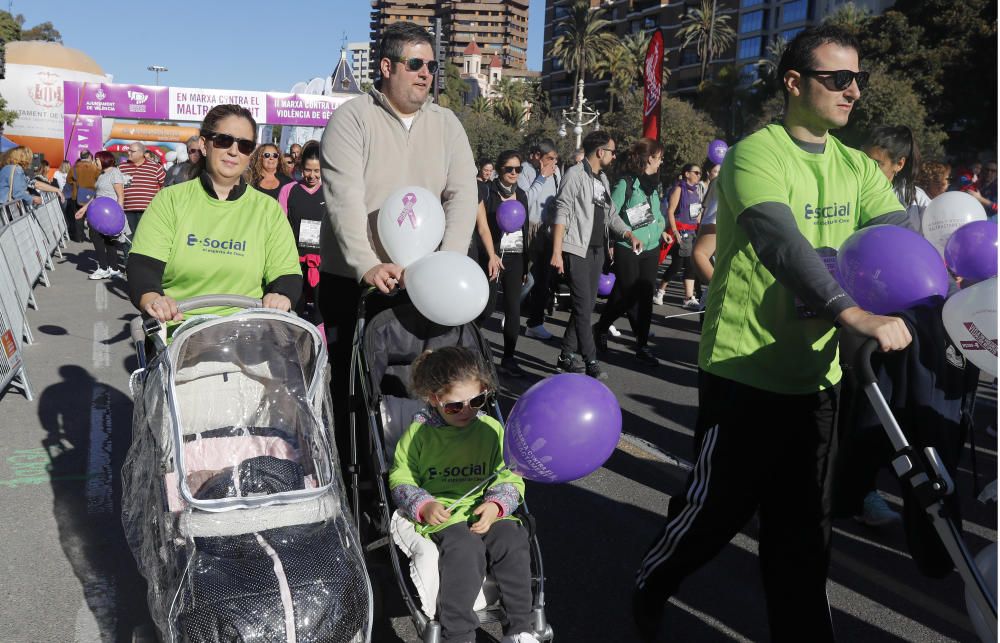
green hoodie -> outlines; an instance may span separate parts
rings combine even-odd
[[[660,200],[658,192],[654,190],[652,194],[647,198],[641,188],[638,177],[624,177],[616,182],[611,197],[619,216],[625,224],[629,224],[627,209],[649,203],[655,221],[638,229],[631,228],[634,236],[643,242],[643,251],[648,251],[659,247],[661,236],[667,226],[660,209]],[[632,181],[633,188],[627,204],[625,202],[628,180]],[[631,250],[631,243],[626,240],[618,241],[617,246]]]

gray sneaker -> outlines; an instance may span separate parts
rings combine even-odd
[[[547,330],[543,324],[539,324],[539,325],[527,328],[524,334],[528,337],[543,340],[548,340],[553,338],[553,335]]]
[[[865,496],[863,503],[863,509],[861,514],[855,516],[855,520],[863,524],[874,527],[883,526],[901,521],[901,515],[897,512],[893,510],[877,491],[873,491]]]
[[[599,381],[606,381],[608,377],[607,373],[602,370],[600,363],[596,360],[587,363],[585,371],[587,375]]]
[[[577,354],[560,354],[556,363],[556,369],[557,373],[585,373],[586,369],[581,358]]]

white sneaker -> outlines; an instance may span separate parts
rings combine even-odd
[[[502,638],[501,643],[540,643],[539,639],[532,633],[528,632],[523,632],[518,634],[505,636]]]
[[[663,305],[664,290],[657,289],[653,296],[653,303],[656,305]]]
[[[553,335],[545,328],[543,324],[527,328],[525,334],[527,337],[545,340],[553,339]]]
[[[107,277],[109,278],[118,277],[122,275],[122,272],[112,268],[110,268],[107,272]]]
[[[101,268],[98,268],[92,273],[88,276],[88,279],[93,280],[99,280],[104,279],[109,277],[110,275],[109,271]]]
[[[621,332],[613,325],[609,326],[608,331],[613,337],[619,337],[621,336]]]
[[[691,297],[683,302],[683,308],[689,310],[701,310],[701,304],[699,300],[695,297]]]

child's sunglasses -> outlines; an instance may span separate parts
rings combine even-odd
[[[248,139],[237,138],[227,134],[223,134],[209,131],[203,131],[202,136],[207,140],[211,141],[214,147],[218,149],[230,149],[235,142],[240,153],[244,155],[250,155],[256,147],[256,141]]]
[[[443,413],[449,415],[454,415],[463,411],[466,405],[477,410],[483,407],[487,402],[490,395],[490,391],[486,391],[474,397],[464,401],[454,401],[441,404],[440,407]]]

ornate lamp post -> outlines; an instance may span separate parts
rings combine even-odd
[[[158,65],[152,65],[147,67],[147,70],[154,72],[156,76],[156,85],[159,86],[159,75],[161,72],[165,72],[169,71],[167,67]]]
[[[564,138],[567,134],[567,126],[572,126],[572,130],[576,137],[576,149],[580,149],[584,125],[585,126],[595,122],[595,130],[600,128],[598,121],[600,114],[596,109],[586,106],[586,100],[584,97],[584,83],[582,75],[577,86],[577,96],[575,114],[572,114],[566,110],[562,110],[562,122],[558,131],[559,136]]]

